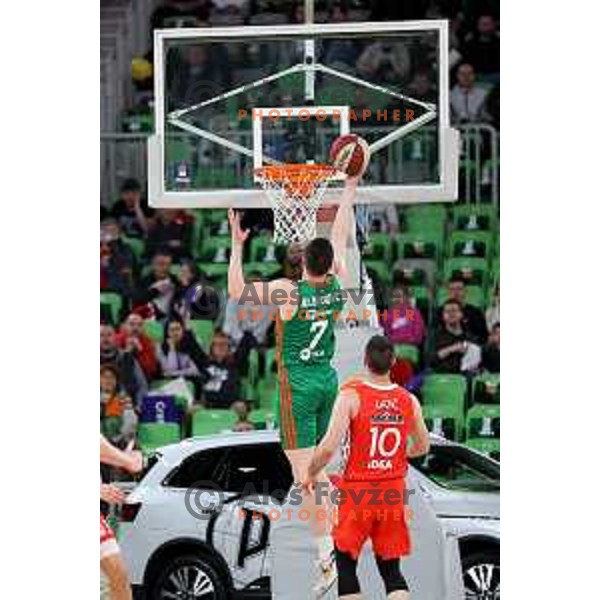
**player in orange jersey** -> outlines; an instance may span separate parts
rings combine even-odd
[[[393,346],[385,337],[376,335],[366,344],[365,363],[368,372],[365,377],[353,378],[343,385],[335,405],[327,433],[315,451],[303,482],[304,489],[313,489],[319,473],[331,460],[347,433],[350,450],[337,492],[338,516],[333,532],[338,570],[338,589],[340,597],[356,599],[360,598],[360,588],[356,573],[357,559],[366,540],[371,539],[378,567],[390,599],[407,600],[408,587],[399,567],[400,558],[411,552],[410,537],[405,518],[405,478],[408,466],[408,458],[425,454],[429,451],[429,437],[417,398],[390,381],[389,372],[394,360]]]

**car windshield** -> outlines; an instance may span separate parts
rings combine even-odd
[[[498,463],[463,446],[432,444],[430,451],[426,456],[411,460],[411,465],[437,484],[446,488],[458,491],[478,491],[487,492],[498,491],[500,487],[500,468]]]

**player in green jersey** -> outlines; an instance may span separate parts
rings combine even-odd
[[[352,208],[356,192],[357,178],[347,178],[331,232],[331,241],[316,237],[305,246],[303,262],[303,278],[298,283],[284,278],[252,285],[244,280],[242,268],[242,251],[249,232],[241,230],[239,214],[230,210],[232,245],[228,278],[229,296],[241,302],[255,297],[260,303],[278,306],[277,332],[280,390],[279,422],[283,443],[296,475],[301,475],[301,468],[310,458],[313,449],[326,431],[332,407],[338,391],[337,375],[331,363],[335,350],[335,322],[340,316],[343,300],[340,290],[349,283],[345,265],[348,236],[354,225]]]

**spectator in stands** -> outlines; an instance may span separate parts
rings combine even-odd
[[[421,346],[425,338],[426,332],[424,321],[419,310],[411,300],[408,288],[404,286],[399,286],[393,292],[392,298],[389,307],[383,316],[381,324],[384,329],[385,334],[393,344],[410,344],[418,347]]]
[[[154,315],[158,319],[163,319],[171,313],[171,306],[178,283],[176,278],[170,272],[172,261],[170,254],[164,251],[158,251],[154,256],[152,260],[151,273],[141,278],[140,283],[134,294],[133,304],[141,310],[145,305],[150,309],[145,312]]]
[[[457,74],[457,83],[452,89],[450,95],[450,104],[452,121],[457,124],[482,122],[486,120],[485,108],[487,95],[487,91],[475,84],[475,72],[472,65],[467,63],[463,63],[458,67]]]
[[[478,308],[466,302],[466,288],[463,280],[460,276],[455,276],[447,283],[448,295],[448,299],[454,300],[460,304],[463,317],[463,326],[473,340],[482,346],[487,340],[488,332],[486,321],[482,311]],[[442,320],[443,314],[443,308],[438,312],[438,323]]]
[[[500,71],[500,41],[495,18],[489,14],[483,14],[478,19],[476,32],[472,35],[467,37],[464,44],[463,53],[465,60],[471,64],[477,72],[487,76],[490,75],[498,75]]]
[[[493,373],[500,373],[500,323],[496,322],[492,327],[487,343],[482,350],[482,368],[487,371]]]
[[[251,431],[255,429],[253,423],[249,420],[250,408],[248,404],[245,400],[236,400],[231,406],[231,408],[237,416],[238,420],[234,425],[232,429],[236,432],[240,432]]]
[[[190,332],[186,332],[182,321],[176,318],[170,318],[165,325],[164,340],[157,348],[157,354],[163,377],[170,378],[174,378],[183,377],[198,386],[200,373],[198,367],[192,358],[195,350],[192,345],[194,341],[193,336]]]
[[[179,60],[174,60],[167,63],[166,75],[170,102],[169,109],[178,109],[188,106],[193,103],[209,99],[221,91],[228,84],[227,77],[229,73],[227,52],[224,48],[218,49],[207,44],[185,45],[181,50]]]
[[[119,224],[124,235],[137,238],[144,237],[148,230],[149,219],[153,216],[154,212],[142,198],[141,185],[136,179],[131,178],[125,180],[122,185],[120,191],[120,199],[112,206],[111,215]]]
[[[240,303],[233,298],[229,298],[226,305],[223,329],[224,333],[227,334],[232,344],[233,348],[237,348],[245,332],[251,333],[258,345],[264,345],[266,341],[268,331],[273,322],[274,306],[253,304],[249,301],[245,303]],[[259,273],[254,272],[249,274],[248,279],[249,282],[257,282],[261,281],[261,277]]]
[[[140,315],[132,312],[127,318],[121,327],[119,332],[115,336],[117,346],[126,351],[131,352],[143,371],[147,379],[150,380],[156,376],[158,372],[158,362],[154,345],[152,341],[143,331],[144,321]]]
[[[100,398],[101,420],[101,432],[113,443],[120,445],[127,442],[135,436],[137,424],[137,417],[133,408],[133,404],[130,397],[119,388],[118,371],[113,365],[105,365],[100,367]]]
[[[351,39],[334,39],[323,41],[323,62],[332,68],[339,67],[354,68],[359,57],[359,48],[356,42]],[[342,23],[348,21],[348,7],[343,3],[337,2],[332,5],[329,15],[328,22],[335,23]]]
[[[399,229],[399,221],[396,206],[389,204],[385,205],[379,204],[377,205],[371,205],[370,209],[371,231],[382,233],[388,233],[394,235],[398,233]]]
[[[434,100],[436,94],[435,89],[426,71],[419,71],[414,76],[408,87],[409,92],[411,96],[417,99],[428,101]]]
[[[296,281],[298,281],[302,278],[303,270],[303,257],[304,253],[302,244],[292,242],[286,247],[286,253],[282,261],[282,268],[273,275],[271,279],[286,278]]]
[[[404,43],[397,41],[392,42],[382,41],[376,41],[365,48],[358,60],[356,66],[361,76],[377,81],[397,83],[406,81],[410,74],[411,64],[410,52],[408,46]]]
[[[250,332],[245,332],[235,352],[231,351],[229,338],[223,331],[217,330],[214,334],[208,356],[198,345],[195,359],[203,374],[204,380],[202,392],[202,398],[205,405],[210,408],[229,408],[234,401],[240,398],[241,372],[245,369],[249,351],[256,345],[256,341]]]
[[[500,318],[500,289],[499,284],[495,284],[494,293],[492,303],[488,308],[485,315],[486,321],[487,326],[489,331],[491,332],[494,325],[499,322]]]
[[[130,247],[122,240],[120,227],[118,222],[113,218],[105,220],[101,225],[100,240],[100,266],[101,270],[100,281],[100,289],[117,292],[127,298],[131,297],[136,271],[136,258]]]
[[[449,299],[444,304],[442,308],[442,325],[437,331],[435,351],[431,361],[431,366],[434,371],[441,373],[459,373],[474,370],[472,360],[466,366],[465,361],[467,353],[478,347],[472,341],[463,324],[463,312],[461,304],[457,300]]]
[[[151,256],[160,251],[169,253],[175,263],[184,258],[190,258],[190,253],[193,218],[183,210],[169,209],[158,209],[156,218],[149,227],[146,249],[147,256]]]
[[[112,365],[117,373],[118,380],[123,386],[127,394],[138,402],[147,389],[147,381],[139,364],[131,352],[120,350],[116,343],[114,328],[110,325],[104,324],[100,326],[100,365]]]
[[[184,259],[181,265],[181,270],[177,276],[178,286],[175,292],[172,304],[172,313],[180,318],[185,322],[190,319],[216,320],[219,316],[221,308],[221,298],[215,287],[214,283],[208,279],[204,273],[200,271],[192,260]]]

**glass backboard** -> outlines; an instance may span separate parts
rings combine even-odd
[[[149,142],[149,202],[156,207],[252,207],[269,206],[266,197],[255,181],[254,168],[266,163],[291,162],[326,162],[331,141],[348,130],[363,137],[370,146],[371,160],[357,198],[358,203],[452,201],[457,196],[458,133],[448,126],[448,90],[447,21],[350,23],[160,30],[155,32],[155,88],[156,134]],[[325,201],[337,194],[333,184]]]

